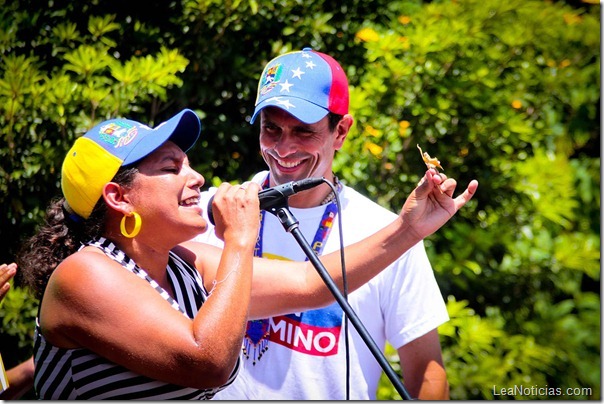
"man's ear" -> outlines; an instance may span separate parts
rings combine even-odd
[[[336,136],[334,140],[334,149],[339,150],[342,146],[354,122],[354,118],[349,114],[345,114],[342,118],[338,123],[336,130]]]
[[[124,188],[118,184],[113,182],[108,182],[103,188],[103,198],[110,209],[121,212],[125,214],[130,214],[130,207],[129,199],[126,194]]]

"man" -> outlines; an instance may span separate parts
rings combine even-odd
[[[307,48],[277,57],[266,66],[260,79],[252,123],[260,116],[260,149],[270,171],[259,173],[252,179],[266,188],[310,177],[323,177],[336,184],[343,211],[338,214],[332,190],[325,184],[289,197],[290,210],[299,222],[300,229],[318,255],[340,248],[338,221],[342,219],[344,244],[351,244],[391,222],[395,215],[338,181],[332,170],[335,151],[340,149],[353,123],[353,118],[348,112],[349,99],[347,78],[340,65],[329,56]],[[343,312],[338,303],[321,309],[249,322],[244,344],[244,364],[235,382],[215,397],[221,399],[343,400],[374,399],[382,369],[352,325],[349,326],[350,346],[346,349]],[[405,386],[412,397],[423,399],[446,399],[450,396],[442,358],[437,327],[449,318],[423,244],[419,243],[388,268],[362,287],[348,295],[350,304],[379,347],[383,348],[387,340],[398,352]],[[306,256],[293,237],[286,233],[279,219],[264,211],[256,252],[260,256],[290,260],[305,260]],[[196,239],[221,245],[211,230]],[[205,209],[212,191],[203,194],[201,204]],[[346,361],[350,362],[350,375],[347,381]],[[351,392],[347,398],[347,383]]]

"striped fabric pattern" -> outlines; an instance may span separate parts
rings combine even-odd
[[[210,399],[218,392],[233,382],[239,370],[239,360],[225,385],[219,388],[201,389],[189,388],[158,381],[136,373],[105,359],[86,349],[64,349],[53,346],[47,342],[41,332],[37,321],[34,346],[34,356],[36,365],[34,386],[39,399],[66,400],[85,399],[96,400],[109,399],[130,400],[134,399],[145,400],[165,400],[169,399],[186,400],[192,399],[197,400]],[[208,296],[199,273],[187,263],[175,254],[171,253],[167,269],[169,278],[175,292],[175,300],[128,257],[112,243],[102,237],[87,244],[101,249],[105,254],[119,263],[125,268],[148,282],[174,308],[190,318],[194,317]]]

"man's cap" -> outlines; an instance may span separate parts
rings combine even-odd
[[[305,123],[315,123],[322,119],[330,112],[340,115],[348,114],[349,102],[348,82],[343,68],[330,56],[305,47],[302,51],[289,52],[273,59],[266,66],[260,78],[258,87],[254,113],[251,119],[252,124],[262,109],[269,106],[273,106],[283,109]]]
[[[89,217],[94,207],[101,197],[104,186],[113,179],[120,167],[135,163],[152,153],[168,140],[173,142],[186,152],[196,143],[201,131],[201,123],[196,113],[189,109],[185,109],[153,129],[136,121],[119,118],[101,122],[75,141],[65,158],[62,167],[61,183],[62,191],[67,203],[66,209],[85,219]]]

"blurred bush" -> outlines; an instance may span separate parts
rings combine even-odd
[[[358,122],[337,159],[340,174],[386,206],[396,210],[426,169],[416,145],[440,160],[446,175],[457,178],[460,193],[473,178],[480,180],[479,192],[446,227],[427,239],[430,257],[448,301],[451,321],[440,328],[453,399],[493,399],[495,389],[519,386],[590,387],[592,394],[573,399],[600,398],[600,65],[599,8],[579,9],[560,3],[512,0],[507,2],[466,0],[435,2],[404,14],[386,26],[369,22],[356,35],[367,49],[365,71],[352,95],[353,114]],[[534,394],[515,398],[552,399]]]

